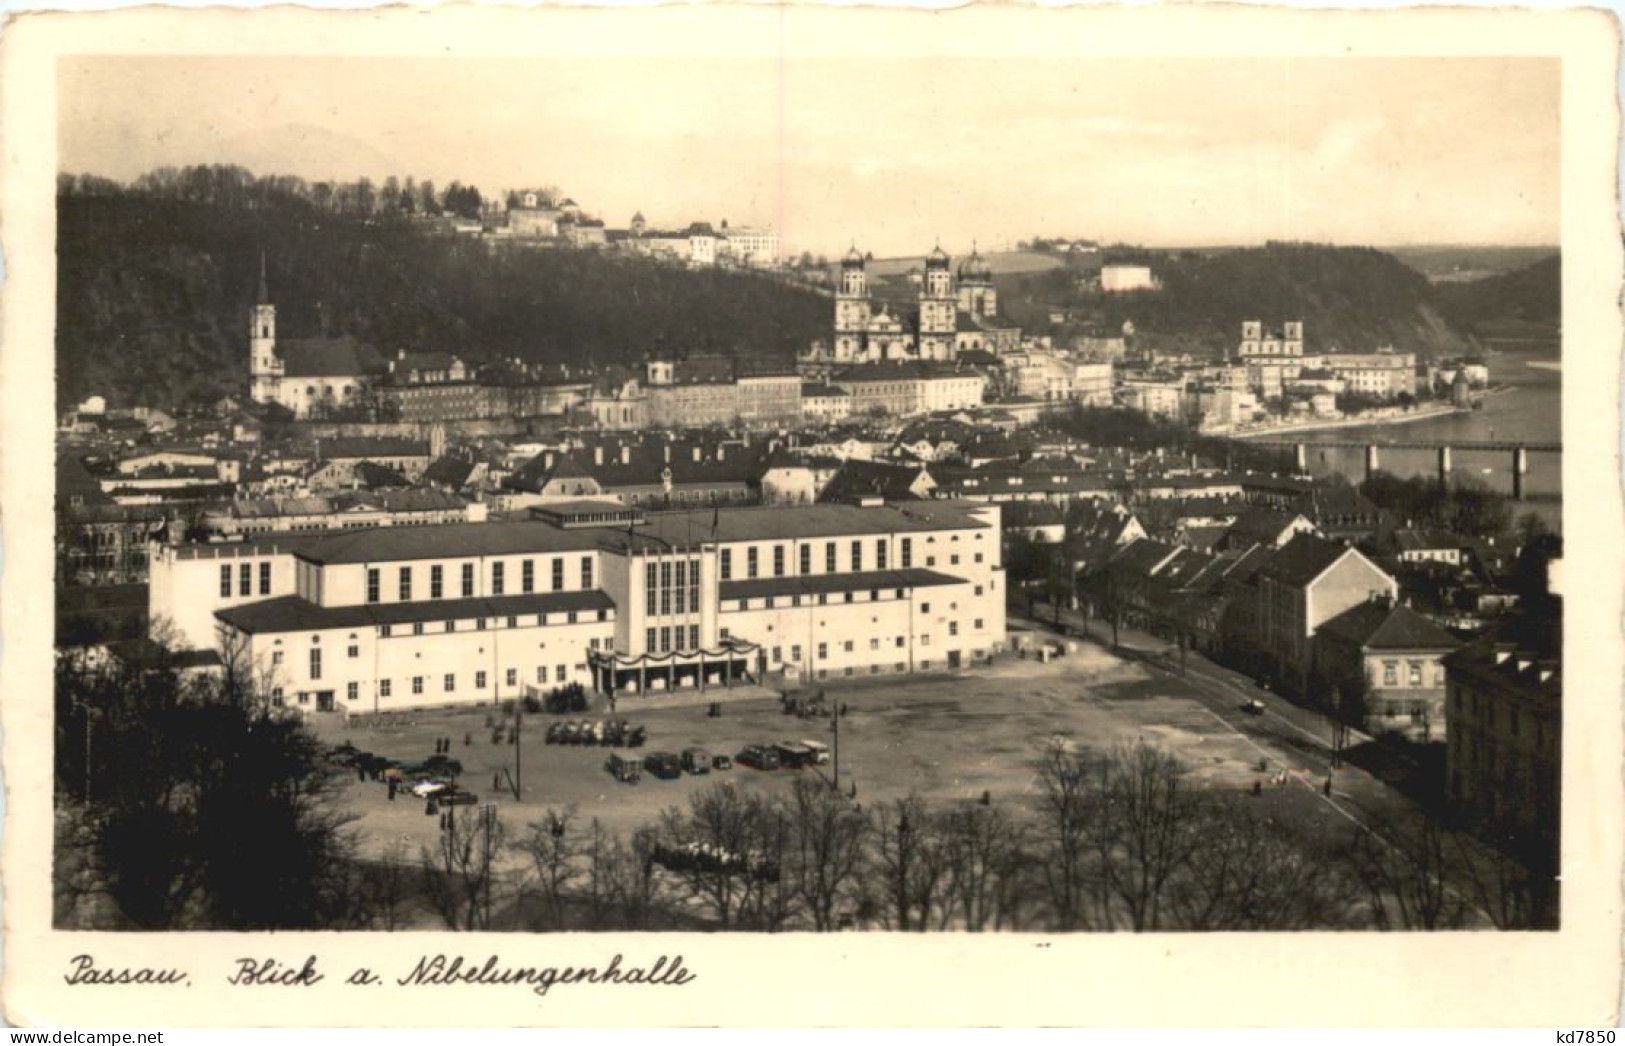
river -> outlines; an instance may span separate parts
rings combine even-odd
[[[1525,441],[1533,443],[1561,442],[1561,371],[1552,361],[1552,349],[1504,349],[1487,357],[1492,382],[1510,389],[1484,397],[1482,409],[1399,424],[1382,424],[1303,433],[1295,438],[1307,444],[1311,474],[1340,473],[1357,483],[1364,477],[1363,451],[1359,448],[1317,447],[1317,442],[1367,440],[1380,444],[1388,440],[1428,442],[1471,441]],[[1561,454],[1530,452],[1524,488],[1529,499],[1514,512],[1534,511],[1554,530],[1561,531]],[[1511,493],[1511,453],[1455,450],[1452,456],[1453,477],[1506,493]],[[1383,470],[1402,476],[1436,475],[1437,457],[1433,450],[1380,449],[1378,462]],[[1530,361],[1547,365],[1530,367]]]

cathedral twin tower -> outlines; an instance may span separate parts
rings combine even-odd
[[[938,245],[926,259],[916,304],[910,305],[875,300],[870,293],[865,258],[854,246],[842,260],[835,307],[834,358],[858,363],[894,360],[954,360],[963,342],[962,333],[979,329],[997,317],[997,296],[989,264],[975,251],[959,265],[957,282],[950,268],[950,256]]]

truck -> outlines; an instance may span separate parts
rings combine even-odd
[[[774,746],[779,758],[780,765],[787,769],[800,769],[812,765],[816,762],[816,756],[812,749],[804,744],[797,742],[783,741]]]
[[[712,766],[710,754],[704,748],[692,747],[684,750],[681,759],[683,769],[691,775],[699,775],[708,774]]]
[[[654,752],[644,757],[643,764],[646,771],[653,776],[662,779],[667,780],[679,778],[682,774],[682,764],[677,755],[667,752]]]

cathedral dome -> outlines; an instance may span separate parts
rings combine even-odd
[[[843,267],[850,268],[862,268],[865,263],[864,256],[858,251],[854,245],[847,253],[843,259]]]
[[[928,269],[936,269],[948,267],[950,259],[948,254],[938,244],[931,253],[927,256],[926,263]]]
[[[958,268],[958,275],[961,280],[976,280],[985,282],[991,280],[992,274],[990,265],[973,249],[972,255],[965,259]]]

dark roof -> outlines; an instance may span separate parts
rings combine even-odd
[[[1148,576],[1170,557],[1181,550],[1175,546],[1150,539],[1135,539],[1120,550],[1110,561],[1110,569],[1116,572]]]
[[[325,460],[412,457],[428,457],[429,449],[427,442],[401,437],[335,437],[320,441],[320,457]]]
[[[604,532],[596,529],[566,530],[535,521],[500,521],[477,523],[453,523],[430,527],[383,527],[349,531],[313,537],[309,543],[295,550],[299,557],[319,564],[378,563],[434,558],[451,558],[587,551],[598,547]]]
[[[954,501],[903,502],[868,508],[853,505],[823,503],[787,509],[771,506],[724,507],[650,513],[646,522],[633,531],[639,548],[659,548],[662,542],[679,547],[692,541],[721,542],[916,533],[960,529],[987,529],[987,524],[972,513],[974,506]],[[605,543],[614,549],[626,548],[627,531],[619,529],[605,533]]]
[[[1393,537],[1395,544],[1400,551],[1423,550],[1461,550],[1467,544],[1462,538],[1448,532],[1415,528],[1395,530]]]
[[[1260,576],[1267,577],[1290,587],[1302,587],[1312,582],[1345,555],[1353,551],[1350,547],[1308,534],[1298,534],[1285,544],[1260,572]]]
[[[1445,656],[1444,663],[1451,677],[1481,690],[1487,686],[1499,691],[1516,693],[1542,704],[1554,715],[1561,716],[1562,671],[1555,652],[1519,644],[1500,642],[1499,636],[1483,639]]]
[[[1065,523],[1065,516],[1060,506],[1044,501],[1017,501],[1001,505],[1002,525],[1006,528],[1060,525]]]
[[[719,598],[723,600],[757,598],[786,595],[814,595],[877,589],[919,588],[968,583],[966,579],[920,568],[728,581],[719,583]]]
[[[475,467],[472,462],[456,457],[442,456],[429,465],[422,477],[424,482],[460,490],[467,482]]]
[[[355,476],[362,485],[370,490],[390,488],[404,488],[411,485],[407,478],[396,470],[370,461],[365,460],[356,465]]]
[[[820,496],[820,501],[831,502],[859,496],[878,496],[890,501],[902,501],[919,497],[912,488],[927,470],[919,464],[895,464],[857,459],[848,459],[826,485]]]
[[[957,374],[967,377],[976,376],[976,372],[960,370],[949,364],[936,361],[914,361],[904,360],[860,364],[842,369],[834,375],[835,382],[855,382],[889,381],[949,377]]]
[[[317,377],[334,377],[381,374],[387,370],[387,365],[376,349],[349,336],[337,338],[316,338],[279,341],[275,350],[284,364],[284,376],[288,378]]]
[[[1391,605],[1385,601],[1372,600],[1349,609],[1322,624],[1319,631],[1347,640],[1359,647],[1375,650],[1416,650],[1453,649],[1460,644],[1451,634],[1427,618],[1404,605]]]
[[[1230,529],[1231,534],[1241,537],[1274,542],[1298,517],[1297,513],[1279,510],[1258,506],[1249,508],[1239,514]]]
[[[1211,525],[1209,526],[1189,526],[1182,529],[1180,533],[1181,542],[1193,548],[1211,551],[1224,540],[1230,531],[1229,527],[1222,525]]]
[[[268,633],[368,627],[418,622],[506,617],[528,614],[611,609],[615,604],[604,592],[593,590],[447,600],[435,600],[323,607],[296,596],[286,596],[217,611],[215,616],[230,625],[248,633]]]

